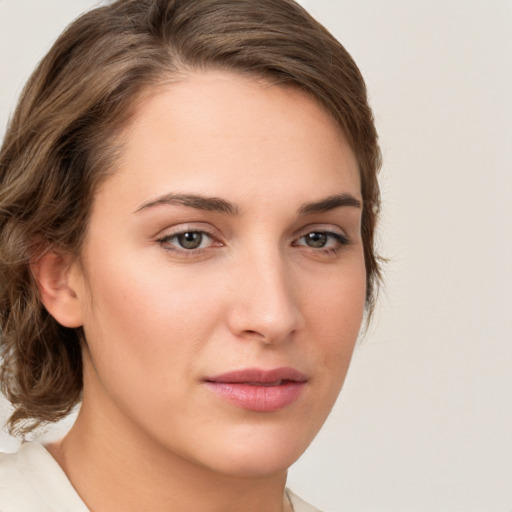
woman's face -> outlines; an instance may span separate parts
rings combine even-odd
[[[195,73],[142,101],[123,138],[124,144],[115,173],[101,185],[96,193],[80,264],[76,262],[69,276],[78,301],[87,341],[84,354],[85,375],[83,408],[116,425],[118,436],[138,431],[140,439],[170,454],[220,472],[242,475],[263,475],[286,468],[306,449],[331,410],[345,377],[362,318],[366,283],[361,232],[360,182],[355,157],[335,124],[317,102],[303,93],[226,72]]]

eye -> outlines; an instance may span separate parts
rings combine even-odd
[[[294,243],[294,245],[303,246],[314,249],[320,249],[332,251],[337,251],[340,247],[349,243],[348,239],[343,235],[339,233],[330,231],[312,231],[301,237]]]
[[[187,251],[191,251],[200,249],[204,249],[213,245],[215,240],[207,233],[203,231],[186,231],[184,232],[176,233],[171,235],[165,236],[159,239],[158,242],[166,246],[167,250]]]
[[[204,233],[200,232],[188,232],[180,234],[174,236],[177,242],[182,248],[187,249],[196,249],[202,246],[203,242],[207,237]]]

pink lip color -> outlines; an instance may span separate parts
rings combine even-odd
[[[279,368],[271,370],[264,370],[253,368],[234,371],[204,379],[205,385],[222,398],[241,408],[258,412],[275,412],[291,404],[297,400],[302,392],[307,381],[307,377],[293,368]]]

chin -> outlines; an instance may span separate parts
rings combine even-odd
[[[285,452],[281,450],[276,451],[267,447],[264,451],[260,450],[256,451],[247,450],[226,456],[223,460],[214,462],[213,469],[217,472],[227,475],[243,478],[262,478],[284,472],[299,458],[303,450],[289,452]]]
[[[223,438],[214,443],[214,450],[211,446],[202,453],[204,462],[217,472],[242,477],[263,477],[285,471],[300,457],[310,444],[317,432],[317,427],[312,431],[282,426],[271,428],[260,428],[259,427],[246,428],[226,434]],[[205,454],[209,461],[205,461]]]

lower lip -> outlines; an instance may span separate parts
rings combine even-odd
[[[274,412],[284,408],[295,402],[300,396],[305,386],[306,382],[296,382],[290,381],[277,386],[262,386],[239,383],[205,382],[207,387],[222,398],[243,409],[259,412]]]

